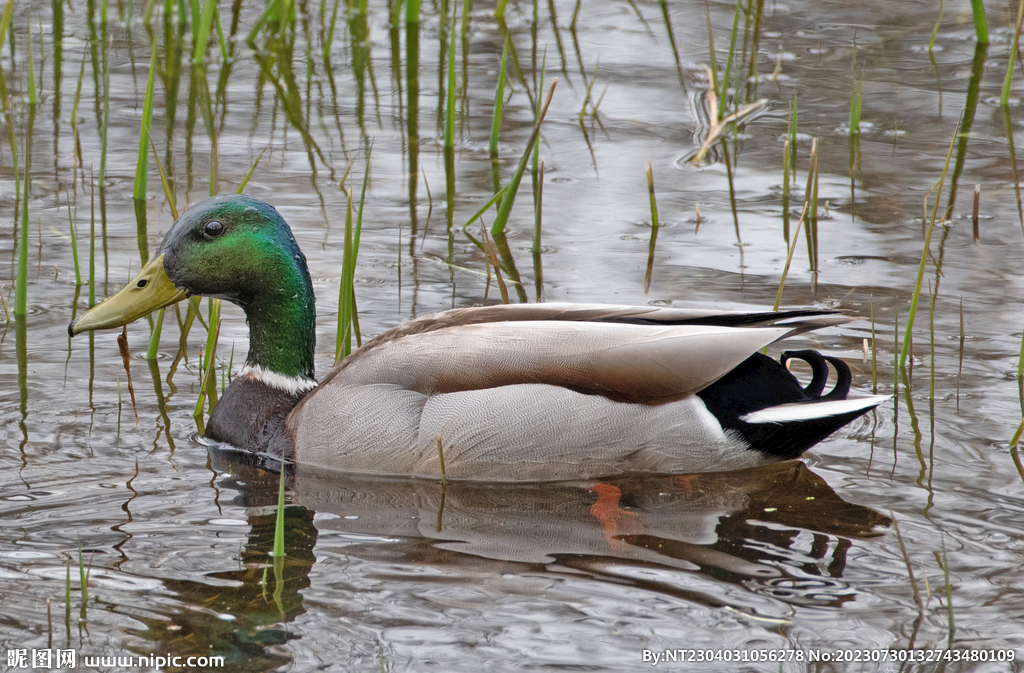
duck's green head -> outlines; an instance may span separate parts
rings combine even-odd
[[[272,206],[255,198],[239,195],[223,195],[201,201],[188,209],[170,228],[153,258],[129,284],[116,295],[89,310],[68,327],[71,335],[91,330],[119,327],[191,295],[219,297],[240,305],[245,310],[250,326],[250,364],[263,366],[290,376],[312,376],[312,352],[315,319],[314,296],[305,258],[285,221]]]

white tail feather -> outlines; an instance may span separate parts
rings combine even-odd
[[[751,424],[806,421],[840,415],[875,407],[890,399],[892,395],[876,395],[863,397],[832,401],[791,403],[762,409],[743,416],[740,420]]]

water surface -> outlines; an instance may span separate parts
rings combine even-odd
[[[745,73],[728,106],[765,98],[768,106],[695,166],[689,162],[707,132],[708,11],[713,26],[718,67],[724,71],[735,4],[678,2],[667,5],[678,60],[657,2],[581,3],[540,3],[512,2],[499,22],[491,4],[472,5],[466,33],[457,7],[453,225],[447,228],[443,124],[448,3],[424,3],[418,31],[409,31],[404,8],[340,6],[325,60],[333,3],[298,3],[295,24],[276,42],[271,27],[245,42],[261,12],[249,3],[219,3],[226,62],[215,26],[203,67],[192,68],[192,21],[156,6],[147,28],[144,3],[111,3],[105,30],[98,3],[19,3],[0,62],[9,88],[20,172],[31,127],[27,317],[14,317],[16,175],[8,135],[0,135],[0,290],[10,311],[0,344],[0,641],[5,648],[76,648],[81,655],[218,654],[233,670],[637,670],[644,651],[682,648],[811,650],[937,648],[1015,650],[1014,663],[950,664],[944,670],[1020,671],[1024,649],[1024,477],[1009,444],[1024,411],[1020,383],[1024,235],[1013,158],[1023,135],[1019,72],[1005,113],[998,105],[1011,38],[1007,6],[990,3],[991,46],[977,52],[968,2],[947,2],[932,53],[927,48],[939,11],[933,3],[765,3],[740,16],[736,63]],[[266,147],[245,193],[273,202],[289,222],[308,258],[318,297],[318,372],[333,364],[346,201],[340,182],[359,191],[370,141],[373,147],[355,284],[363,337],[433,311],[501,300],[497,283],[463,226],[494,192],[487,140],[505,36],[512,42],[499,151],[499,181],[508,183],[534,123],[533,101],[558,77],[539,152],[544,160],[542,254],[533,256],[534,200],[528,172],[508,225],[508,249],[523,285],[510,284],[511,301],[575,301],[759,310],[773,303],[786,260],[782,221],[783,147],[791,101],[797,98],[799,129],[791,230],[803,203],[812,138],[820,161],[817,273],[813,273],[801,232],[781,304],[843,308],[857,321],[787,343],[821,349],[850,361],[859,391],[897,392],[895,400],[814,448],[800,462],[740,473],[517,487],[298,476],[290,485],[286,523],[287,559],[277,573],[270,562],[278,477],[243,468],[192,440],[204,328],[193,328],[186,359],[168,381],[180,334],[169,312],[156,361],[144,359],[151,326],[142,320],[128,329],[137,424],[113,332],[67,340],[66,324],[89,305],[89,230],[95,228],[95,299],[119,290],[173,221],[151,153],[143,237],[131,199],[151,47],[158,40],[152,138],[179,205],[236,189]],[[925,196],[940,179],[962,110],[970,132],[953,145],[913,335],[911,366],[899,377],[895,368],[923,246]],[[248,344],[241,310],[225,305],[216,376],[239,369]],[[645,172],[652,165],[660,221],[649,292],[643,288],[652,223]],[[862,133],[851,146],[848,113],[854,81],[863,81]],[[874,664],[821,666],[790,660],[781,670],[878,670]],[[70,199],[83,281],[76,289],[67,208]],[[981,185],[979,245],[972,238],[973,185]],[[27,74],[30,36],[39,103],[30,107]],[[85,611],[77,575],[79,539],[89,578]],[[72,563],[70,618],[65,619],[65,575]],[[102,120],[109,104],[104,182]],[[780,664],[749,664],[743,670],[780,670]],[[77,120],[71,117],[82,71]],[[703,669],[739,670],[724,661]]]

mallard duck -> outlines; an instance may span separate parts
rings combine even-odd
[[[241,306],[251,331],[248,358],[209,417],[205,436],[217,442],[305,466],[358,473],[439,478],[439,443],[449,479],[516,481],[581,479],[630,472],[688,473],[740,469],[792,458],[885,400],[888,396],[849,398],[850,370],[841,360],[812,351],[786,352],[779,363],[758,351],[788,336],[849,320],[836,312],[816,309],[753,313],[581,304],[528,304],[458,308],[413,320],[376,336],[335,367],[318,385],[314,377],[315,300],[308,267],[287,223],[272,206],[252,197],[232,195],[209,198],[189,208],[170,228],[153,258],[127,287],[69,324],[69,334],[124,325],[190,295],[220,297]],[[792,357],[811,364],[812,380],[804,387],[783,364]],[[834,388],[825,393],[830,363],[838,376]]]

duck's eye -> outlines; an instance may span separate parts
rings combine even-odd
[[[224,227],[221,222],[215,220],[207,223],[204,228],[204,233],[209,237],[216,237],[222,234],[224,230]]]
[[[137,283],[137,287],[139,288],[143,288],[148,284],[148,280],[146,279],[140,279]]]

